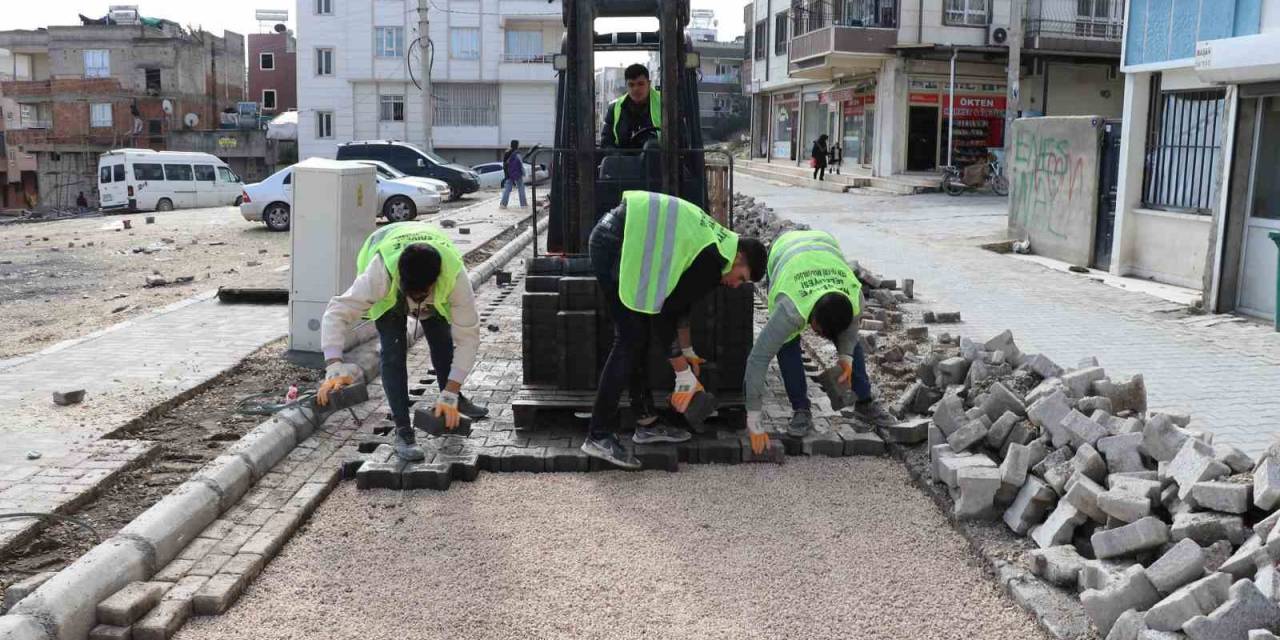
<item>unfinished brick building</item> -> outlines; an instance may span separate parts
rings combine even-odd
[[[190,31],[165,20],[146,24],[98,24],[0,32],[0,131],[5,162],[0,164],[1,207],[71,207],[82,192],[92,207],[97,205],[95,173],[99,153],[115,148],[136,147],[161,150],[171,148],[170,141],[190,131],[219,129],[220,114],[244,99],[245,57],[243,36],[227,31],[220,37],[204,31]]]

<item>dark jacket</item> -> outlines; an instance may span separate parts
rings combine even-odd
[[[624,101],[618,128],[618,142],[614,137],[614,105],[616,101],[610,103],[605,110],[603,123],[600,133],[600,146],[606,148],[642,148],[643,140],[632,144],[631,137],[634,132],[646,127],[653,126],[650,115],[650,108],[648,102],[638,104],[631,100],[627,93],[617,99]]]
[[[815,141],[811,150],[811,156],[814,158],[816,167],[827,167],[828,151],[826,143],[819,141]]]

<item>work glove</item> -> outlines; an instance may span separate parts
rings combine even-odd
[[[703,389],[691,366],[681,371],[677,371],[675,375],[675,384],[671,398],[671,406],[680,413],[684,413],[695,394]]]
[[[761,422],[761,411],[748,411],[747,416],[747,426],[751,448],[755,455],[762,455],[768,447],[769,439],[768,435],[763,429]]]
[[[706,360],[697,355],[693,348],[691,347],[684,347],[681,349],[681,353],[688,363],[695,376],[700,376],[700,366],[706,362]]]
[[[849,355],[839,355],[838,364],[842,370],[842,373],[837,382],[847,388],[851,388],[853,372],[853,357]]]
[[[459,397],[458,393],[442,390],[439,395],[435,405],[434,412],[436,417],[444,416],[445,426],[446,430],[451,430],[457,427],[460,422],[460,413],[458,407]]]
[[[336,362],[326,366],[326,377],[317,391],[317,404],[322,407],[328,405],[329,395],[355,383],[364,376],[361,368],[354,364],[342,362]]]

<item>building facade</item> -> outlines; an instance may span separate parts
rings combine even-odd
[[[296,40],[291,32],[248,34],[248,98],[257,102],[261,113],[270,116],[297,109],[297,65]]]
[[[393,139],[426,146],[427,117],[430,113],[431,145],[443,158],[467,164],[496,160],[513,138],[525,146],[554,143],[556,78],[551,55],[559,51],[563,30],[560,3],[540,0],[431,0],[298,0],[298,46],[299,157],[335,157],[337,145],[350,140]],[[429,64],[423,64],[419,47],[419,6],[428,12]],[[430,112],[420,86],[428,73],[431,85]]]
[[[747,49],[752,59],[750,78],[752,157],[799,163],[807,161],[812,142],[824,132],[843,153],[845,165],[862,165],[876,176],[935,171],[946,164],[965,165],[985,158],[989,150],[1002,148],[1008,96],[1007,73],[1010,0],[755,0],[748,6]],[[1024,20],[1020,103],[1012,106],[1023,115],[1089,115],[1120,117],[1123,83],[1118,72],[1123,19],[1119,2],[1108,0],[1028,0]],[[950,89],[953,63],[955,71],[955,90]]]
[[[1113,272],[1202,290],[1205,309],[1215,312],[1235,312],[1270,319],[1276,311],[1277,241],[1271,235],[1280,232],[1280,109],[1280,0],[1130,0],[1125,32],[1123,69],[1125,82],[1123,116],[1127,126],[1121,139]]]
[[[243,37],[227,31],[220,37],[204,31],[189,31],[170,21],[158,25],[98,24],[0,32],[0,49],[7,67],[0,69],[0,123],[4,139],[5,161],[0,181],[5,187],[4,206],[72,207],[82,192],[91,205],[96,204],[97,157],[102,151],[124,147],[168,148],[170,134],[218,128],[222,112],[244,99],[245,58]]]
[[[693,10],[691,14],[689,27],[685,30],[699,56],[699,100],[700,122],[705,142],[726,141],[737,131],[746,130],[748,103],[743,91],[742,74],[744,43],[741,37],[732,42],[718,40],[718,20],[712,10]],[[661,75],[660,55],[653,51],[649,57],[648,67],[655,82],[660,82]]]

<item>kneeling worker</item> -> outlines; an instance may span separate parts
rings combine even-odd
[[[638,444],[683,442],[692,436],[686,431],[661,424],[653,405],[649,383],[648,362],[650,331],[663,347],[670,345],[669,360],[676,377],[671,406],[683,414],[700,385],[696,377],[701,360],[692,349],[687,317],[693,304],[720,285],[734,287],[763,278],[768,255],[757,239],[741,237],[719,224],[696,205],[673,196],[643,191],[626,191],[621,204],[601,218],[591,233],[589,244],[590,257],[602,292],[606,297],[614,325],[614,342],[600,377],[590,423],[589,437],[581,448],[587,454],[627,469],[639,468],[640,463],[622,447],[616,435],[618,405],[623,387],[627,385],[637,425],[632,440]]]
[[[407,317],[415,317],[422,325],[440,390],[434,409],[436,417],[442,416],[448,429],[457,427],[460,414],[476,420],[487,415],[488,410],[474,405],[461,394],[461,387],[475,361],[479,340],[479,319],[472,288],[460,253],[440,230],[424,222],[399,222],[377,229],[365,242],[357,258],[358,276],[346,292],[331,299],[321,322],[321,342],[327,366],[325,379],[318,394],[319,404],[326,405],[328,394],[354,382],[361,374],[360,367],[342,360],[347,335],[363,316],[374,321],[381,340],[381,378],[395,423],[395,449],[399,457],[407,461],[423,460],[424,452],[418,445],[410,422],[407,361]]]
[[[760,418],[765,388],[765,377],[770,359],[776,356],[793,414],[787,430],[789,435],[801,438],[812,429],[812,421],[800,337],[806,326],[835,343],[843,372],[838,384],[851,385],[857,400],[853,409],[859,417],[878,426],[887,426],[897,422],[874,398],[866,370],[865,353],[858,335],[862,305],[861,285],[847,263],[834,237],[824,231],[792,231],[780,235],[770,248],[768,263],[768,319],[748,357],[744,382],[745,400],[753,448],[760,454],[767,439],[758,436],[764,433]]]

